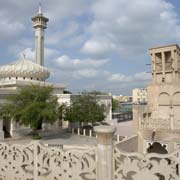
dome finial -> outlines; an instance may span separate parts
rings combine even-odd
[[[42,6],[40,1],[39,4],[38,14],[42,14]]]

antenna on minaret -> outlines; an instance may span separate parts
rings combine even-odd
[[[38,14],[42,14],[42,5],[40,1],[39,4]]]

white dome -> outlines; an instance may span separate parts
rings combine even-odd
[[[50,73],[47,68],[46,68],[35,63],[29,60],[23,59],[25,60],[20,60],[7,65],[0,66],[0,78],[11,78],[13,77],[18,78],[20,77],[25,79],[26,78],[30,79],[43,80],[43,81],[47,79],[49,77]]]

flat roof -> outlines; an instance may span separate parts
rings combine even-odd
[[[171,45],[158,46],[153,47],[148,50],[158,49],[162,48],[176,46],[180,51],[180,46],[179,48],[178,44],[169,44]]]

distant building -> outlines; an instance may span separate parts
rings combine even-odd
[[[119,100],[118,101],[121,103],[132,102],[132,96],[122,96],[124,95],[115,96],[114,94],[113,99]]]
[[[132,94],[133,100],[133,104],[146,104],[147,102],[147,89],[146,88],[142,89],[140,89],[136,88],[135,90],[134,88],[132,92],[133,96]]]
[[[116,99],[119,103],[119,109],[117,111],[113,112],[112,118],[115,119],[117,119],[117,122],[127,121],[132,120],[132,96],[125,96],[122,95],[118,96],[113,96],[113,99]]]

